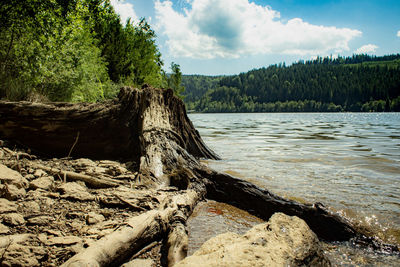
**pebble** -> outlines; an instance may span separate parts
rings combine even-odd
[[[86,220],[87,224],[91,225],[96,224],[100,222],[102,222],[106,219],[105,218],[103,215],[95,213],[96,212],[89,212],[87,216],[86,215]]]
[[[43,176],[30,182],[30,188],[33,189],[38,189],[38,188],[46,190],[50,189],[54,183],[54,178],[51,176]]]
[[[10,213],[2,216],[3,222],[8,225],[13,226],[17,226],[21,225],[25,223],[25,219],[24,218],[21,214],[17,213]]]

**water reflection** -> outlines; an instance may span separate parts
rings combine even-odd
[[[319,201],[327,204],[332,209],[348,216],[353,222],[369,224],[367,219],[375,215],[374,229],[385,239],[400,243],[400,174],[400,113],[394,113],[285,113],[283,114],[190,114],[191,119],[207,144],[222,157],[223,161],[208,161],[212,168],[236,174],[276,193],[294,199],[303,199],[309,202]]]

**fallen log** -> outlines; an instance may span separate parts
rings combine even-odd
[[[233,177],[227,174],[220,173],[207,169],[200,169],[199,171],[203,177],[207,177],[211,181],[206,183],[207,189],[207,198],[227,203],[249,212],[266,221],[276,212],[281,212],[293,216],[299,217],[306,221],[309,226],[317,235],[320,238],[327,241],[343,241],[348,240],[357,236],[357,230],[345,219],[329,212],[321,203],[309,204],[303,204],[282,198],[256,186],[250,183]]]
[[[65,177],[66,180],[78,181],[82,181],[90,187],[95,188],[103,188],[116,187],[123,184],[123,183],[117,180],[109,179],[103,177],[102,179],[83,174],[70,171],[66,171],[55,168],[48,167],[40,164],[34,164],[36,163],[30,165],[33,165],[31,166],[37,169],[41,169],[53,175],[60,175],[60,177]]]
[[[98,266],[117,266],[125,262],[132,255],[142,247],[159,239],[169,231],[173,233],[175,230],[170,227],[183,215],[186,219],[190,215],[194,207],[202,197],[203,192],[197,192],[193,190],[189,190],[167,199],[160,209],[149,211],[138,216],[134,217],[127,221],[126,226],[121,228],[99,240],[86,249],[82,252],[77,254],[61,265],[65,267]],[[174,261],[167,265],[171,266],[175,263],[176,257],[175,248],[179,249],[181,242],[176,246],[173,242],[171,255],[167,257]]]
[[[8,102],[0,101],[0,138],[13,141],[49,156],[65,156],[72,151],[71,156],[107,159],[118,159],[124,161],[135,161],[138,168],[137,183],[153,188],[175,187],[183,193],[190,189],[196,192],[207,192],[207,197],[218,201],[225,202],[246,210],[266,220],[276,212],[283,212],[289,215],[295,215],[305,220],[310,227],[320,238],[330,241],[341,241],[357,238],[370,244],[376,242],[364,237],[363,233],[337,214],[329,213],[322,204],[307,205],[284,199],[252,184],[212,170],[200,163],[199,158],[219,159],[216,155],[206,146],[188,118],[182,101],[173,95],[172,90],[157,89],[145,85],[141,90],[123,87],[117,99],[99,104],[77,104],[55,103],[38,104],[23,102]],[[177,226],[171,228],[168,245],[170,262],[176,262],[185,257],[185,249],[186,237],[184,223],[187,217],[183,216],[180,220],[168,220],[164,222]],[[131,243],[137,233],[131,229],[126,229],[126,232],[117,234],[103,245],[124,251],[127,243]],[[145,220],[159,222],[158,217],[149,213]],[[150,224],[148,229],[159,233],[158,226]],[[104,257],[89,248],[92,252],[98,258]],[[119,252],[113,252],[115,258],[119,257]],[[394,251],[398,247],[389,247]],[[138,246],[144,243],[137,242]]]

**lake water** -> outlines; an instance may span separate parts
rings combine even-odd
[[[190,118],[208,146],[221,157],[222,161],[206,161],[213,168],[252,182],[281,196],[302,202],[321,202],[334,211],[342,214],[355,223],[366,226],[387,242],[400,244],[400,113],[253,113],[251,114],[189,114]]]

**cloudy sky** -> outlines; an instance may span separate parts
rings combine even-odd
[[[359,53],[381,55],[400,53],[400,0],[172,0],[110,0],[124,22],[129,16],[136,20],[144,16],[157,33],[157,43],[167,67],[172,61],[181,65],[184,74],[204,74],[209,75],[234,74],[269,65],[284,62],[288,65],[301,59],[307,60],[320,56],[347,56]]]

